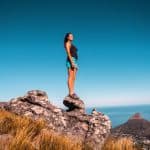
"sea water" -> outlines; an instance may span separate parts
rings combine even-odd
[[[86,108],[86,112],[89,114],[90,114],[93,108],[96,108],[96,110],[105,114],[111,119],[112,125],[113,128],[121,124],[126,122],[130,117],[136,113],[140,113],[142,117],[150,121],[150,104],[146,105],[147,104],[143,105],[139,105],[123,106],[116,106],[102,107],[92,107]]]

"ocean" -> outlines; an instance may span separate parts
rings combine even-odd
[[[150,104],[146,105],[139,105],[123,106],[117,106],[101,107],[92,107],[86,108],[86,113],[90,114],[93,108],[96,108],[96,110],[105,114],[111,119],[112,125],[113,128],[121,124],[126,122],[132,115],[136,113],[140,113],[142,117],[150,121]]]

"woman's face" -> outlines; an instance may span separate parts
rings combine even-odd
[[[68,39],[72,41],[73,39],[73,35],[71,34],[69,34]]]

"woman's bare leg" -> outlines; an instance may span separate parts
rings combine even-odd
[[[74,68],[73,77],[73,86],[75,87],[76,74],[77,70],[78,69]]]
[[[68,78],[67,85],[68,83],[69,94],[73,94],[74,92],[74,70],[73,70],[70,68],[68,68]]]

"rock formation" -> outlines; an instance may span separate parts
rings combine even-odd
[[[63,103],[67,108],[68,106],[68,110],[66,111],[72,111],[73,109],[73,111],[85,113],[85,106],[82,100],[78,99],[73,99],[67,96],[66,96],[63,101]]]
[[[28,91],[27,94],[21,97],[13,98],[8,102],[1,102],[0,104],[0,108],[14,113],[18,115],[22,115],[30,117],[34,119],[43,118],[47,121],[48,125],[49,128],[59,133],[62,133],[67,135],[76,137],[82,141],[93,145],[93,150],[100,150],[103,144],[107,138],[109,136],[111,127],[112,127],[111,122],[108,116],[107,116],[101,112],[97,112],[96,110],[93,110],[91,114],[86,114],[85,111],[85,106],[83,100],[71,99],[72,98],[66,96],[63,101],[63,104],[68,107],[68,111],[61,108],[59,108],[51,104],[48,99],[48,95],[44,91],[38,90],[31,90],[33,91]]]

